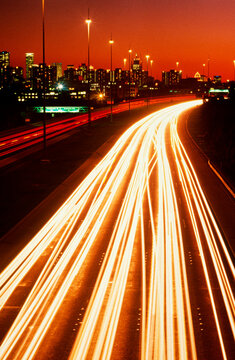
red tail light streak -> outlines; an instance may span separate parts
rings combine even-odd
[[[37,144],[43,142],[43,126],[38,126],[38,127],[27,130],[16,132],[10,135],[0,137],[0,159],[10,156],[15,153]],[[78,127],[84,125],[88,123],[88,115],[86,114],[85,114],[57,121],[48,121],[46,128],[46,133],[47,139],[50,139],[67,132],[73,130]],[[194,98],[194,96],[187,95],[189,96],[160,97],[156,98],[152,98],[149,102],[153,104],[164,102],[179,101],[191,98]],[[97,120],[107,116],[110,114],[110,108],[99,110],[95,110],[91,115],[91,121]],[[121,103],[113,107],[113,113],[118,113],[129,110],[129,105],[126,103]],[[144,99],[140,99],[136,100],[131,100],[131,109],[145,106],[146,104]]]

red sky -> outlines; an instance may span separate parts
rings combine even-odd
[[[115,67],[123,67],[123,58],[128,57],[128,51],[129,47],[142,58],[146,67],[145,55],[149,53],[153,62],[153,76],[160,78],[162,70],[168,70],[176,67],[175,63],[179,60],[179,68],[183,70],[183,76],[193,76],[197,70],[202,73],[202,64],[206,63],[206,74],[207,72],[207,59],[210,58],[210,75],[222,75],[224,81],[233,79],[234,75],[233,59],[235,61],[235,0],[102,0],[45,0],[46,50],[46,62],[49,64],[53,62],[62,62],[64,69],[68,63],[77,66],[82,62],[87,62],[87,28],[85,21],[88,7],[90,8],[91,26],[91,64],[97,68],[101,67],[108,68],[110,63],[109,40],[111,31],[114,39],[113,52],[113,62]],[[41,0],[1,0],[0,25],[0,51],[11,51],[11,65],[19,65],[25,67],[25,52],[35,52],[35,63],[42,62],[42,49]]]

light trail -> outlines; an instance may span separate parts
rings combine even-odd
[[[36,129],[34,128],[17,132],[10,135],[7,135],[0,137],[0,159],[4,158],[11,155],[20,150],[23,150],[29,147],[37,144],[43,141],[43,126],[38,126]],[[73,130],[79,126],[84,125],[88,123],[88,114],[84,114],[77,116],[58,121],[48,122],[47,127],[47,139],[50,139],[67,132]],[[163,96],[155,98],[151,98],[150,103],[153,104],[175,101],[183,101],[189,99],[193,99],[195,95],[185,95],[183,96]],[[91,113],[91,121],[94,121],[110,115],[110,108],[106,108],[101,110],[98,109]],[[118,113],[129,110],[129,103],[124,102],[116,105],[113,108],[113,113]],[[145,99],[140,99],[136,100],[131,100],[131,108],[134,109],[140,107],[142,107],[146,105]]]
[[[178,169],[183,185],[183,189],[188,203],[188,207],[200,254],[210,297],[215,319],[215,320],[224,360],[227,358],[222,336],[212,288],[205,257],[203,249],[206,245],[202,243],[199,233],[198,226],[192,204],[194,202],[196,206],[197,213],[204,232],[206,242],[210,251],[211,258],[218,281],[225,305],[233,335],[235,338],[235,301],[231,285],[229,281],[217,243],[217,238],[221,245],[232,274],[234,279],[235,273],[235,269],[218,226],[208,203],[199,182],[198,178],[179,138],[177,134],[176,124],[174,124],[174,129],[173,146],[177,160]],[[193,192],[190,197],[189,191]],[[177,151],[179,154],[177,157]]]
[[[198,100],[174,105],[145,117],[127,130],[103,159],[91,172],[56,213],[1,274],[0,283],[0,308],[4,309],[22,281],[33,271],[36,264],[40,266],[40,258],[46,255],[47,262],[43,265],[28,296],[2,342],[0,349],[0,359],[25,360],[34,359],[41,348],[48,332],[74,282],[79,276],[97,245],[106,242],[106,251],[101,267],[96,270],[96,281],[81,325],[70,354],[70,360],[100,359],[107,360],[112,358],[126,291],[129,281],[128,277],[135,247],[141,247],[142,276],[142,286],[140,299],[142,312],[140,338],[141,345],[140,356],[141,360],[154,359],[197,359],[197,350],[190,292],[192,290],[189,282],[184,250],[185,240],[183,234],[171,162],[169,155],[170,150],[177,169],[194,235],[193,241],[196,245],[200,254],[201,263],[221,351],[221,359],[227,359],[227,355],[218,307],[208,269],[208,253],[216,276],[232,333],[235,334],[234,327],[235,308],[232,287],[225,269],[227,265],[234,277],[234,267],[224,241],[212,212],[201,187],[194,169],[177,133],[177,123],[180,113],[202,103]],[[151,248],[151,257],[149,267],[145,262],[145,248]],[[102,235],[102,228],[112,222],[110,233]],[[222,255],[219,250],[219,246],[223,251]],[[115,214],[112,220],[111,212]]]

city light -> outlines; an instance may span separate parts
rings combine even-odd
[[[90,18],[86,19],[85,21],[88,26],[88,30],[91,23],[92,22]]]

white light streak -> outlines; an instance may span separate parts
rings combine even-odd
[[[0,359],[25,360],[34,359],[47,333],[75,279],[79,276],[95,244],[100,241],[102,228],[109,217],[110,210],[115,209],[116,217],[112,232],[108,240],[105,255],[97,276],[95,285],[70,355],[70,359],[111,359],[123,305],[134,248],[141,245],[142,272],[141,307],[141,360],[154,359],[197,359],[197,355],[190,299],[190,293],[184,247],[185,241],[183,234],[172,170],[172,158],[177,169],[193,231],[195,243],[200,254],[202,266],[223,359],[227,358],[221,326],[205,255],[205,250],[209,254],[222,296],[232,332],[235,334],[234,324],[235,310],[232,289],[218,245],[223,249],[223,255],[234,276],[234,267],[215,219],[201,187],[194,169],[177,133],[177,123],[180,113],[202,103],[198,100],[174,105],[145,117],[128,129],[104,158],[90,173],[49,221],[18,255],[1,274],[0,283],[0,308],[4,308],[10,298],[22,281],[32,270],[43,254],[47,253],[47,261],[38,276],[24,304],[20,310],[0,347]],[[145,262],[145,254],[147,243],[151,247],[150,265],[147,269]],[[146,224],[150,224],[150,235],[146,238]],[[202,235],[206,240],[206,244],[202,243]],[[168,157],[171,150],[171,161]]]

